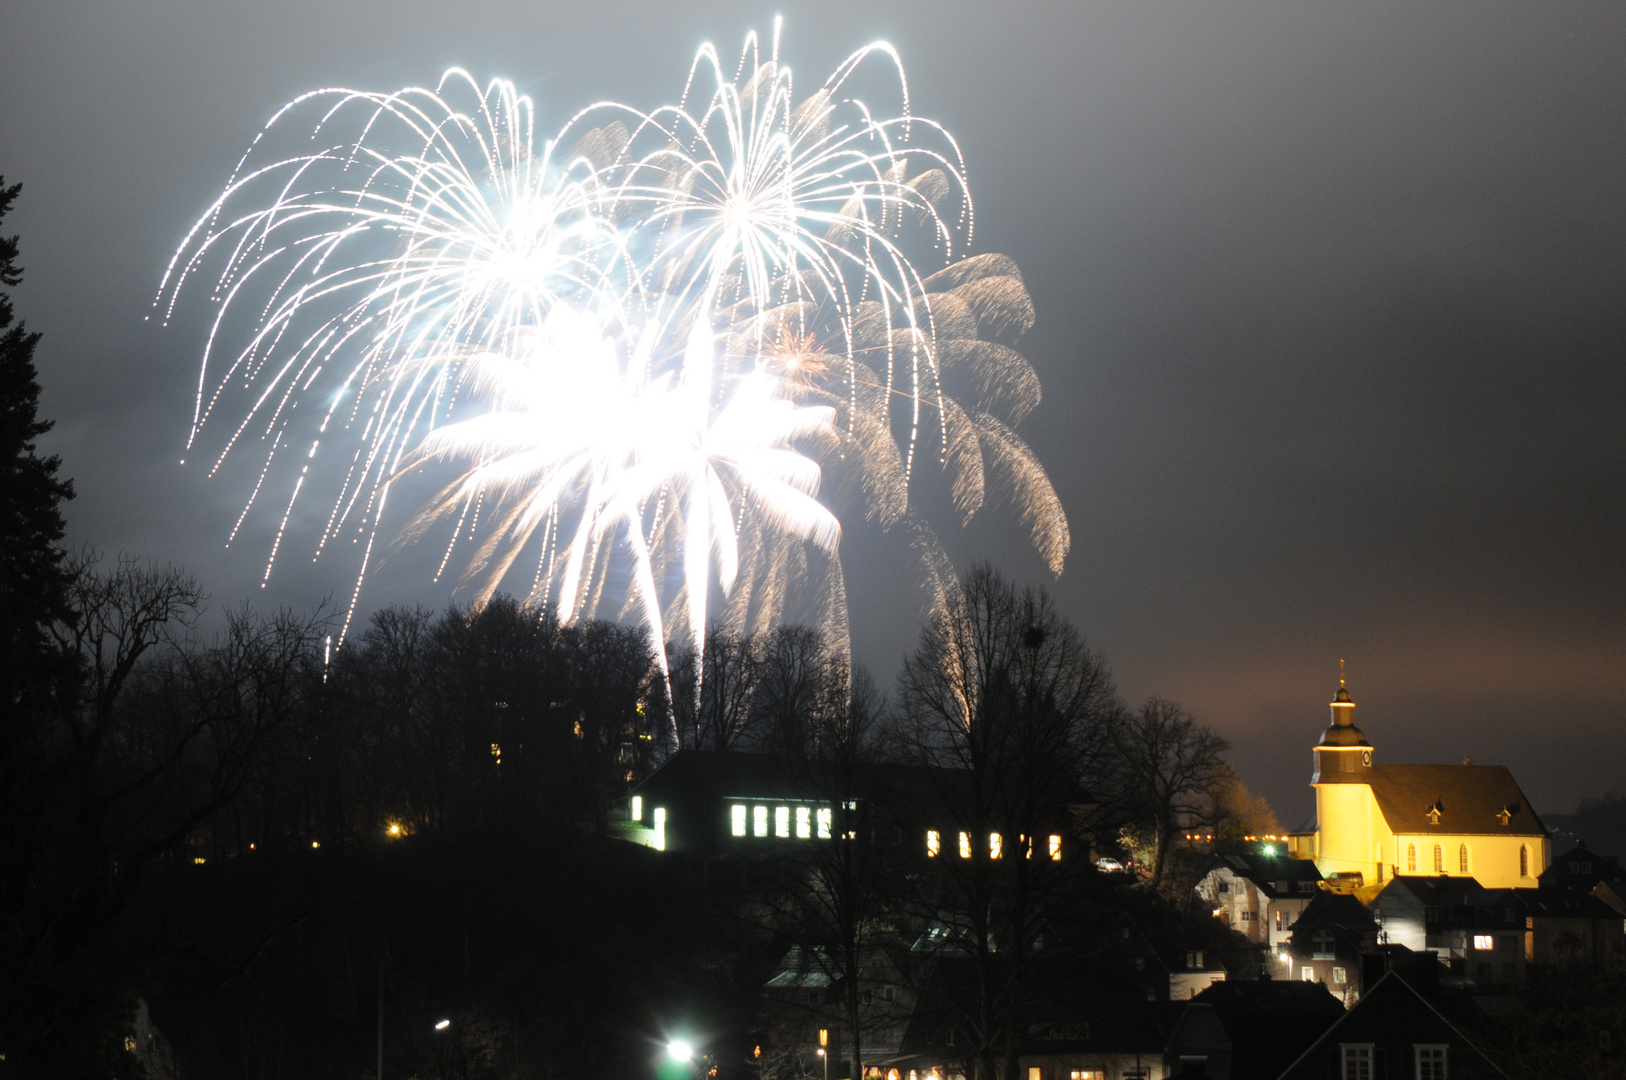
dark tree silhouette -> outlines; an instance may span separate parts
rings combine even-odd
[[[1043,928],[1087,852],[1077,817],[1084,808],[1082,785],[1098,768],[1106,731],[1119,706],[1106,665],[1042,591],[1016,589],[989,566],[970,572],[959,595],[923,633],[917,651],[906,659],[898,684],[904,724],[919,762],[944,770],[930,774],[945,779],[936,797],[952,817],[938,862],[940,893],[929,901],[948,926],[947,947],[959,951],[973,968],[972,1015],[966,1016],[978,1080],[993,1080],[1003,1057],[1006,1075],[1013,1075],[1026,1031],[1033,964],[1043,950]],[[1050,858],[1048,836],[1064,837],[1063,858]]]
[[[1236,776],[1221,756],[1229,745],[1221,735],[1200,724],[1175,702],[1150,697],[1139,710],[1121,715],[1113,728],[1113,761],[1116,772],[1115,798],[1128,815],[1151,829],[1153,857],[1151,884],[1155,890],[1162,882],[1171,843],[1178,829],[1184,824],[1212,824],[1218,796],[1234,783]]]
[[[38,417],[39,388],[33,358],[40,334],[27,332],[24,322],[16,321],[10,296],[0,291],[0,701],[9,715],[48,689],[54,654],[46,629],[65,614],[70,576],[64,565],[62,502],[73,497],[72,483],[58,476],[58,457],[39,457],[35,441],[53,426]],[[0,237],[0,283],[11,288],[22,282],[17,236]],[[0,176],[0,221],[11,210],[22,185],[6,186]],[[2,737],[9,741],[22,734],[13,723]]]

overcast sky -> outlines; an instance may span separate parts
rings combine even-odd
[[[143,322],[166,259],[273,109],[302,90],[335,84],[380,91],[433,81],[449,65],[512,79],[537,99],[542,129],[601,98],[648,106],[673,98],[701,41],[734,51],[746,31],[785,15],[785,57],[807,86],[867,41],[890,39],[907,64],[914,111],[947,124],[966,152],[978,213],[975,249],[1014,256],[1036,300],[1039,323],[1022,347],[1044,380],[1044,402],[1022,429],[1046,464],[1070,516],[1074,546],[1061,579],[1049,579],[1015,527],[993,518],[951,541],[961,564],[990,557],[1024,580],[1047,584],[1111,664],[1126,698],[1173,697],[1234,741],[1236,763],[1291,827],[1310,811],[1309,762],[1344,657],[1362,725],[1382,760],[1508,763],[1540,811],[1569,812],[1580,797],[1625,790],[1626,732],[1626,367],[1626,9],[1617,4],[910,2],[552,4],[217,0],[0,0],[0,174],[26,188],[5,230],[20,233],[27,280],[14,296],[40,345],[43,410],[59,424],[46,443],[78,485],[68,516],[74,539],[192,567],[221,606],[250,597],[305,607],[351,584],[342,567],[291,560],[259,591],[268,532],[223,547],[245,490],[181,465],[200,344],[194,333]],[[918,613],[886,541],[848,531],[855,646],[885,680],[916,634]],[[363,600],[447,603],[449,589],[386,568]]]

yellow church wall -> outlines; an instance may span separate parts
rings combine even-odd
[[[1453,877],[1471,877],[1487,888],[1535,888],[1539,874],[1547,867],[1550,857],[1548,841],[1544,837],[1524,835],[1469,834],[1447,835],[1401,835],[1394,837],[1397,853],[1395,864],[1400,873],[1421,876],[1434,876],[1438,873]],[[1528,852],[1528,875],[1520,874],[1520,847]],[[1461,869],[1461,848],[1464,844],[1468,849],[1468,869]],[[1434,848],[1440,846],[1442,871],[1435,871]],[[1415,869],[1408,857],[1408,848],[1414,845],[1416,854]]]

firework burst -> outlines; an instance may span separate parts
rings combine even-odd
[[[1013,430],[1038,401],[1038,379],[1011,344],[1032,322],[1032,307],[1013,263],[999,256],[956,257],[970,237],[972,206],[959,147],[942,127],[910,114],[904,68],[887,44],[857,51],[811,94],[797,101],[776,28],[767,51],[750,35],[733,75],[710,45],[698,53],[678,103],[644,111],[613,103],[594,106],[539,143],[532,102],[500,79],[484,87],[455,69],[434,90],[312,92],[278,111],[170,262],[158,300],[166,318],[202,278],[217,306],[205,345],[189,445],[230,416],[211,469],[255,443],[263,465],[232,538],[278,468],[294,474],[265,569],[269,577],[296,501],[320,487],[332,501],[313,554],[347,533],[363,548],[349,612],[353,613],[393,487],[407,472],[454,469],[454,477],[399,530],[401,543],[444,529],[443,571],[461,544],[477,604],[524,572],[529,599],[565,621],[607,612],[641,619],[658,647],[675,631],[703,650],[712,587],[721,589],[731,624],[771,625],[795,579],[813,572],[808,552],[821,552],[825,633],[844,648],[846,608],[837,548],[843,506],[911,535],[938,590],[953,588],[932,528],[909,498],[918,457],[947,472],[955,508],[967,519],[997,490],[1032,527],[1036,546],[1058,573],[1068,545],[1066,520],[1040,465]],[[896,88],[895,106],[876,110],[851,91],[874,68]],[[945,268],[923,275],[908,254],[930,252]],[[297,152],[276,156],[270,145],[304,135]],[[823,472],[837,477],[836,491],[819,493]]]

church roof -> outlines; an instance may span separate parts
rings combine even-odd
[[[1370,786],[1379,808],[1392,831],[1402,834],[1441,835],[1479,834],[1545,836],[1547,831],[1505,766],[1373,764],[1370,768]]]

